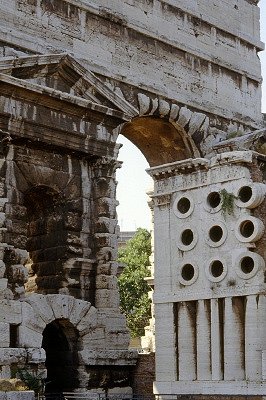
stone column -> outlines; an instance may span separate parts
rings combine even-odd
[[[178,354],[179,376],[179,381],[192,381],[196,379],[196,363],[197,359],[196,350],[196,302],[180,302],[178,310]]]
[[[223,323],[221,314],[219,311],[219,304],[218,299],[211,299],[211,354],[212,376],[212,380],[223,380],[223,356],[224,352],[223,341],[223,333],[221,328],[223,328]]]
[[[156,381],[160,382],[161,381],[176,381],[178,373],[177,368],[177,349],[176,330],[177,326],[176,313],[176,304],[170,303],[165,303],[161,304],[155,304],[156,333],[156,348],[155,357],[156,377]]]
[[[198,300],[197,321],[197,380],[211,380],[211,337],[210,314],[210,300]]]
[[[244,298],[238,297],[233,298],[225,298],[225,310],[224,333],[224,379],[229,381],[234,380],[244,380],[245,376],[244,371],[244,307],[243,302]]]
[[[263,323],[264,317],[260,322],[259,315],[259,311],[258,307],[257,296],[247,296],[246,299],[245,327],[245,379],[252,381],[256,381],[260,380],[262,376],[261,353],[262,347],[261,349],[260,323]]]
[[[95,306],[98,308],[119,308],[119,298],[117,280],[117,255],[118,241],[117,226],[116,207],[118,203],[116,200],[116,187],[117,183],[115,179],[115,170],[121,166],[119,162],[112,158],[105,158],[103,157],[93,164],[93,177],[92,181],[93,189],[93,215],[95,223],[94,228],[94,247],[97,266],[95,288]]]

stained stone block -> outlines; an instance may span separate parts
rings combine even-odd
[[[80,360],[86,365],[106,365],[110,364],[115,365],[135,365],[138,355],[137,351],[129,350],[90,350],[86,349],[79,352]]]
[[[98,263],[97,268],[97,275],[112,275],[117,276],[118,264],[116,261],[106,262],[102,261]]]
[[[0,379],[10,379],[11,377],[11,373],[10,366],[8,365],[2,365],[0,368]]]
[[[0,281],[0,290],[8,288],[7,287],[8,280],[5,278],[1,278]]]
[[[97,232],[108,233],[115,233],[115,231],[117,224],[117,219],[112,219],[105,217],[100,217],[97,222],[96,225],[96,230]]]
[[[81,336],[84,335],[92,329],[93,329],[98,326],[97,325],[98,315],[97,310],[93,307],[91,307],[84,317],[81,320],[77,325],[77,329],[79,330]]]
[[[105,328],[103,327],[96,327],[82,337],[82,342],[84,346],[85,347],[92,350],[102,348],[104,348],[105,344],[106,344],[105,339],[106,335],[105,334]]]
[[[96,293],[96,306],[99,308],[118,308],[119,306],[119,297],[118,290],[104,289],[98,289]]]
[[[9,365],[18,363],[22,364],[26,362],[27,356],[26,350],[23,348],[0,348],[0,365]]]
[[[12,392],[7,392],[6,395],[6,400],[33,400],[35,399],[35,395],[34,391],[16,391]]]
[[[71,315],[71,321],[73,325],[77,325],[88,311],[90,310],[91,306],[92,305],[88,302],[83,300],[76,299],[74,303],[73,307],[70,311]]]
[[[23,325],[31,330],[36,332],[42,334],[43,331],[46,325],[42,318],[39,315],[36,311],[29,303],[23,302],[22,305],[22,319]],[[20,325],[19,330],[21,327]],[[33,347],[33,344],[32,346],[29,347]]]
[[[181,126],[183,127],[186,126],[190,119],[192,115],[192,112],[186,107],[182,107],[179,112],[179,115],[177,123]]]
[[[28,362],[34,364],[44,363],[46,359],[46,354],[44,349],[42,348],[30,348],[26,349],[27,352]]]
[[[0,212],[0,228],[2,228],[5,224],[5,222],[6,216],[4,212]]]
[[[124,398],[124,395],[127,395],[132,396],[133,394],[132,388],[130,387],[113,387],[115,388],[108,389],[108,395],[114,396],[115,395],[122,395]]]
[[[10,325],[7,323],[0,322],[0,347],[9,347],[10,343]]]
[[[5,322],[13,324],[20,324],[22,320],[21,305],[21,303],[17,301],[11,300],[1,300],[0,313],[0,322]]]
[[[52,310],[50,306],[47,302],[47,297],[44,295],[36,294],[32,294],[26,298],[25,302],[29,303],[42,319],[45,323],[46,324],[50,323],[54,318],[54,315]]]
[[[107,262],[115,260],[117,255],[117,250],[110,247],[101,247],[97,253],[97,258],[99,261],[100,262]]]
[[[117,289],[117,279],[116,277],[111,275],[100,275],[96,276],[96,288],[99,289]]]
[[[73,305],[74,299],[69,296],[59,295],[61,294],[57,294],[53,295],[47,295],[48,304],[49,304],[53,311],[54,317],[56,319],[64,318],[68,319],[70,315],[69,314],[69,309],[73,307]]]
[[[117,236],[116,234],[104,233],[96,233],[95,236],[97,240],[97,245],[100,247],[115,247],[117,243]]]
[[[9,269],[12,275],[12,277],[13,281],[18,282],[24,283],[27,282],[28,278],[28,270],[25,266],[20,264],[15,264],[17,265],[12,265],[10,269]]]
[[[113,330],[114,328],[118,330],[126,331],[126,320],[125,316],[121,314],[119,315],[115,312],[100,312],[99,310],[98,314],[98,318],[99,324],[101,324],[105,325],[106,329],[107,332]]]
[[[120,331],[114,329],[113,331],[107,331],[106,333],[106,337],[108,345],[109,348],[114,349],[120,349],[118,350],[126,349],[124,350],[128,349],[129,344],[130,340],[130,336],[128,330]]]
[[[25,326],[22,325],[18,327],[18,345],[22,347],[28,348],[29,347],[37,347],[41,348],[42,344],[43,337],[42,333],[40,333]]]
[[[82,222],[81,218],[80,213],[75,212],[71,212],[69,211],[66,215],[65,226],[67,229],[76,230],[80,230],[81,228]]]
[[[106,216],[112,218],[114,218],[116,213],[116,210],[117,202],[107,197],[103,197],[98,199],[97,209],[99,217],[100,216]]]

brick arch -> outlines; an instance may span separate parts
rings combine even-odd
[[[81,339],[81,344],[85,337],[97,328],[97,320],[98,316],[96,308],[86,301],[80,300],[68,295],[55,294],[49,295],[32,294],[26,298],[26,301],[22,302],[22,322],[19,328],[19,347],[34,348],[41,348],[42,346],[43,332],[46,326],[57,319],[67,319],[77,330]]]

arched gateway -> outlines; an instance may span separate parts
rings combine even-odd
[[[208,128],[206,116],[192,113],[186,107],[180,108],[174,104],[166,104],[160,100],[139,96],[137,108],[118,95],[93,74],[85,69],[72,58],[64,54],[59,55],[22,57],[16,60],[6,60],[1,65],[0,85],[1,89],[1,185],[2,261],[4,272],[1,278],[3,305],[12,309],[7,327],[12,331],[12,362],[7,368],[28,366],[34,371],[47,370],[48,390],[74,390],[80,388],[92,390],[111,390],[119,385],[125,392],[132,382],[131,371],[136,362],[136,353],[128,351],[129,336],[124,316],[120,314],[117,281],[117,250],[116,189],[115,170],[121,165],[117,161],[119,146],[116,141],[120,131],[140,148],[152,166],[196,156],[200,153],[191,137],[197,129],[205,136]],[[154,103],[153,110],[146,107],[148,102]]]
[[[205,158],[200,157],[213,133],[208,116],[182,105],[140,92],[129,102],[119,93],[68,55],[32,56],[3,60],[0,65],[0,132],[1,136],[0,203],[1,242],[0,285],[1,373],[8,377],[16,367],[46,372],[51,390],[90,390],[110,394],[116,391],[131,392],[132,372],[138,355],[128,350],[129,336],[124,317],[119,310],[117,250],[116,187],[115,173],[120,164],[117,160],[120,145],[116,143],[118,134],[122,133],[141,149],[151,167],[149,171],[155,182],[152,204],[155,224],[155,254],[154,299],[156,323],[156,381],[153,389],[160,395],[193,394],[259,395],[265,393],[265,332],[264,235],[265,156],[245,149],[251,144],[243,139],[226,141]],[[254,134],[252,143],[260,144]]]

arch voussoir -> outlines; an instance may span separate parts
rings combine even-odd
[[[46,295],[38,294],[33,294],[29,296],[26,299],[25,303],[29,303],[31,305],[35,312],[35,314],[39,315],[41,319],[45,322],[45,326],[46,325],[51,322],[54,318],[54,314],[52,309],[50,303],[48,303],[48,300]]]
[[[49,294],[51,295],[47,295],[48,303],[53,311],[54,319],[62,319],[62,318],[71,320],[70,319],[71,313],[75,300],[76,299],[72,297],[67,295],[57,294]]]
[[[70,316],[69,319],[72,324],[79,330],[78,327],[78,325],[83,318],[90,309],[91,308],[91,304],[88,302],[83,300],[75,299],[74,300],[73,306],[70,312]]]
[[[98,317],[98,313],[95,307],[91,307],[86,314],[80,321],[76,326],[77,330],[78,329],[80,336],[84,336],[85,335],[91,331],[97,328]]]

